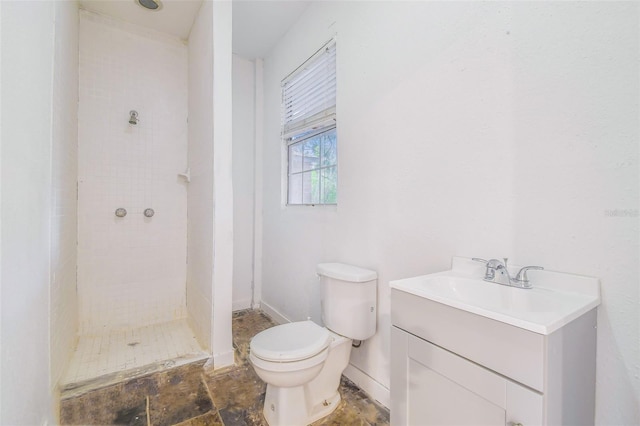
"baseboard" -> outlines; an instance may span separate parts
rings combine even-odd
[[[351,364],[350,363],[342,374],[355,383],[362,390],[382,405],[389,408],[390,404],[390,390],[356,367]]]
[[[274,308],[263,301],[260,301],[260,309],[264,311],[268,315],[278,324],[283,324],[291,322],[288,318],[283,315]]]
[[[223,353],[213,355],[212,360],[213,358],[213,366],[215,370],[223,368],[234,365],[234,353],[233,349]]]
[[[371,397],[384,406],[388,408],[390,405],[390,393],[389,389],[385,387],[374,379],[356,367],[349,363],[343,374],[353,382],[361,389]],[[283,315],[274,308],[262,300],[260,303],[260,308],[275,321],[279,324],[283,324],[291,322],[288,318]]]

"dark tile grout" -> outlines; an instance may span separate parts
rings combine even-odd
[[[147,426],[151,426],[150,413],[150,400],[148,394],[146,397],[146,410]]]

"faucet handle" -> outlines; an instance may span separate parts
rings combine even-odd
[[[540,266],[526,266],[522,268],[521,268],[519,272],[517,274],[515,278],[515,281],[517,281],[521,283],[526,284],[529,282],[527,274],[528,269],[529,270],[543,270],[544,268]]]
[[[487,260],[479,258],[472,258],[473,262],[474,261],[480,262],[486,264],[489,262]]]

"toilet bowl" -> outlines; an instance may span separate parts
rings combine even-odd
[[[329,331],[310,321],[304,321],[281,325],[265,330],[254,337],[249,345],[251,349],[249,358],[259,376],[266,382],[281,387],[289,387],[298,386],[310,381],[319,374],[328,355],[330,339]]]
[[[322,319],[326,328],[308,320],[279,325],[258,333],[250,342],[250,361],[259,377],[267,383],[263,414],[270,426],[305,426],[333,412],[340,402],[339,386],[342,373],[349,363],[353,339],[364,340],[376,333],[376,308],[377,272],[339,263],[318,264],[317,272],[320,279]]]
[[[259,377],[267,384],[263,413],[270,426],[284,426],[307,425],[329,414],[335,410],[341,399],[338,390],[341,375],[348,364],[352,340],[334,333],[309,321],[303,321],[276,326],[256,335],[250,344],[251,351],[249,359]]]

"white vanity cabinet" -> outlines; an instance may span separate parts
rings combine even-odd
[[[440,302],[430,299],[430,293],[398,281],[391,284],[391,424],[395,426],[460,425],[587,425],[594,424],[596,340],[596,307],[599,302],[590,302],[577,314],[563,322],[543,323],[547,332],[538,332],[505,321],[450,305],[444,297]],[[535,318],[552,318],[543,308],[536,307]],[[538,297],[531,293],[513,293],[517,297]],[[548,290],[538,289],[543,295]]]
[[[487,425],[543,425],[543,396],[539,393],[404,331],[394,326],[392,333],[392,341],[394,353],[393,371],[398,375],[393,382],[392,424],[397,425]]]

